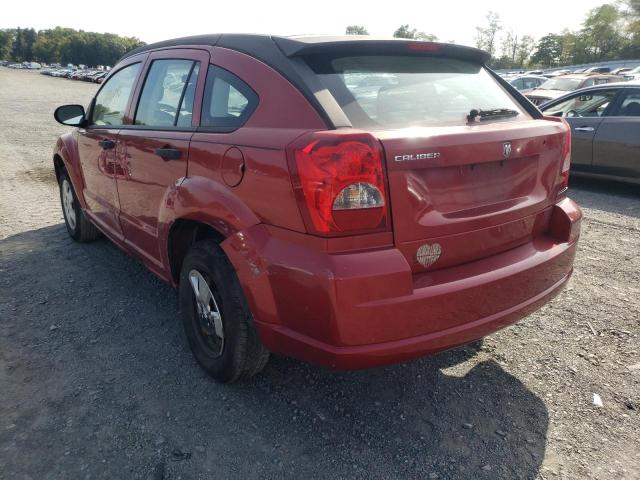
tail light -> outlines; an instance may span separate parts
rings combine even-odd
[[[567,128],[563,142],[562,155],[562,165],[560,174],[561,178],[561,182],[560,186],[559,193],[560,194],[564,193],[568,188],[569,180],[569,175],[571,160],[572,139],[571,138],[571,128],[568,122],[563,118],[563,122]]]
[[[289,146],[287,150],[290,169],[292,173],[294,188],[307,229],[311,233],[327,236],[331,236],[387,230],[389,225],[388,212],[381,148],[377,140],[369,134],[363,132],[343,131],[330,131],[314,132],[302,137]]]

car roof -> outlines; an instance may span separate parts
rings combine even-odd
[[[242,52],[262,60],[269,60],[278,53],[287,57],[333,52],[340,50],[350,54],[367,53],[373,51],[382,55],[386,53],[395,54],[402,52],[409,54],[440,54],[484,64],[491,58],[489,53],[476,48],[446,43],[426,42],[420,40],[376,37],[365,35],[343,35],[339,36],[321,35],[301,35],[288,37],[256,34],[208,34],[172,39],[142,46],[127,53],[120,60],[148,51],[183,46],[218,46]]]
[[[628,88],[640,88],[640,79],[635,81],[619,82],[615,82],[604,84],[587,87],[575,90],[567,93],[548,102],[540,106],[543,107],[550,106],[561,102],[568,97],[573,95],[577,93],[582,93],[591,92],[610,89],[612,87],[625,89]]]

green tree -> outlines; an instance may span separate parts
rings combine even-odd
[[[30,61],[35,60],[47,63],[58,62],[91,65],[112,65],[127,52],[143,44],[139,39],[132,37],[122,37],[113,34],[79,31],[68,28],[58,27],[37,32],[33,29],[14,29],[0,30],[0,52],[2,57],[10,57],[17,61]]]
[[[583,25],[583,28],[580,33],[584,42],[591,61],[599,61],[613,58],[618,54],[623,42],[620,25],[621,21],[620,12],[617,7],[611,4],[605,4],[591,10],[588,15]]]
[[[624,32],[626,40],[623,45],[621,55],[625,58],[640,58],[640,0],[626,0],[626,9],[624,12],[624,18],[626,18],[626,24],[624,28]]]
[[[544,36],[537,43],[535,51],[531,57],[531,63],[544,67],[551,67],[559,65],[562,57],[563,43],[563,36],[550,33]]]
[[[502,29],[500,19],[497,13],[491,11],[486,15],[487,25],[483,27],[476,27],[476,46],[488,52],[493,56],[496,50],[496,37],[498,32]]]
[[[10,31],[4,30],[0,30],[0,59],[5,60],[9,59],[11,55],[13,43],[13,35]]]
[[[438,37],[432,34],[428,34],[423,31],[419,31],[415,28],[411,29],[408,24],[403,24],[394,32],[393,36],[396,38],[402,38],[418,40],[429,41],[437,41]]]
[[[417,30],[415,29],[410,29],[408,24],[403,24],[405,25],[402,25],[394,32],[393,37],[396,38],[401,38],[414,39],[416,38]]]
[[[365,27],[364,26],[356,25],[350,25],[346,27],[346,32],[344,32],[348,35],[369,35],[369,33]]]
[[[518,68],[522,68],[528,64],[530,56],[534,46],[535,42],[534,38],[528,35],[524,35],[518,42],[516,50],[515,64]]]

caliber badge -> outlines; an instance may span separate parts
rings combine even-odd
[[[436,262],[440,257],[442,249],[440,244],[437,243],[433,244],[425,244],[419,247],[416,254],[416,259],[422,266],[426,268],[430,266]]]

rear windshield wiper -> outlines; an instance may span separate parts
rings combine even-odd
[[[506,118],[513,117],[519,115],[519,112],[511,109],[505,108],[500,108],[498,109],[482,110],[476,109],[472,109],[467,116],[467,121],[469,122],[482,121],[499,118]]]

